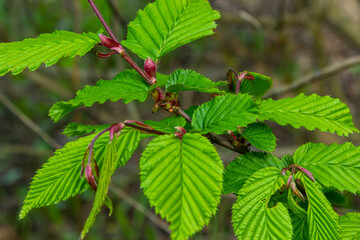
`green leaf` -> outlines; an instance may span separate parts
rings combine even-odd
[[[192,70],[188,70],[178,69],[170,75],[167,81],[166,86],[166,90],[169,92],[192,91],[211,93],[221,94],[225,92],[218,89],[217,86],[222,86],[228,84],[225,82],[214,82],[202,75]]]
[[[144,10],[139,11],[136,19],[130,23],[128,27],[127,39],[121,43],[143,59],[150,57],[155,61],[159,60],[163,56],[177,48],[183,45],[209,35],[213,34],[213,30],[216,26],[214,21],[220,18],[219,12],[212,10],[208,0],[158,0],[153,3],[148,4]]]
[[[73,58],[77,55],[82,56],[88,52],[100,41],[98,35],[90,32],[81,34],[65,31],[56,31],[53,33],[41,34],[39,37],[26,39],[22,41],[7,43],[0,43],[0,77],[11,71],[14,74],[20,74],[26,67],[33,71],[40,67],[43,62],[46,66],[50,66],[58,62],[60,58],[65,57]]]
[[[186,121],[184,118],[176,116],[172,116],[172,117],[165,118],[163,119],[159,122],[148,120],[144,122],[146,124],[151,126],[156,130],[171,134],[177,131],[175,128],[176,126],[184,127],[186,123]]]
[[[199,134],[184,134],[182,139],[169,135],[159,136],[149,143],[140,160],[141,187],[144,189],[144,193],[150,202],[151,206],[155,206],[156,212],[170,223],[171,235],[172,239],[185,239],[202,229],[204,225],[208,224],[209,220],[215,213],[221,197],[223,166],[220,158],[213,145],[204,137]]]
[[[306,194],[308,199],[307,222],[309,226],[309,239],[317,239],[321,240],[336,239],[340,239],[339,236],[340,228],[338,222],[338,215],[334,211],[326,198],[319,187],[307,176],[300,173],[298,175],[305,187]]]
[[[194,128],[200,131],[204,134],[211,132],[218,134],[222,134],[224,131],[229,130],[233,131],[237,130],[237,126],[246,127],[250,123],[255,122],[258,115],[258,108],[256,104],[249,95],[243,94],[234,95],[232,94],[228,94],[223,96],[218,96],[206,103],[197,108],[193,115],[193,119],[192,124]]]
[[[290,213],[291,220],[293,228],[293,240],[298,240],[309,239],[308,234],[307,213],[304,209],[299,206],[293,197],[292,193],[291,188],[290,188],[287,196],[289,209],[291,210]]]
[[[341,191],[347,190],[353,193],[360,193],[360,147],[355,147],[350,143],[340,144],[342,145],[335,144],[327,145],[320,143],[309,143],[300,147],[294,154],[294,162],[310,171],[320,183],[326,186],[332,186]]]
[[[141,102],[145,101],[148,95],[149,90],[149,86],[141,76],[134,70],[126,70],[119,73],[114,79],[110,80],[102,80],[98,81],[96,86],[87,86],[83,89],[78,91],[75,98],[66,102],[62,101],[54,104],[49,113],[50,117],[56,122],[64,116],[78,107],[82,105],[86,107],[91,107],[94,103],[98,102],[101,104],[105,102],[110,100],[114,102],[123,99],[124,103],[128,103],[134,100],[137,100]]]
[[[116,161],[117,157],[117,138],[115,134],[113,141],[106,146],[105,155],[104,161],[100,170],[98,183],[94,201],[90,214],[87,219],[84,226],[83,230],[81,234],[81,239],[83,239],[88,232],[91,227],[94,223],[97,215],[100,211],[103,204],[106,200],[111,179],[111,177],[115,170],[117,165]],[[111,210],[110,213],[111,215]]]
[[[81,138],[75,141],[67,143],[63,148],[56,151],[53,157],[52,157],[39,169],[34,177],[29,189],[19,216],[20,219],[24,218],[31,209],[51,205],[67,199],[83,192],[89,188],[89,187],[85,179],[80,177],[81,166],[84,154],[90,142],[95,136],[95,134]],[[140,133],[136,130],[130,130],[125,133],[120,135],[118,139],[118,151],[117,166],[125,165],[128,160],[136,149],[140,140]],[[95,160],[96,160],[100,168],[102,168],[105,147],[109,141],[109,135],[107,132],[97,140],[94,147]]]
[[[309,130],[319,129],[321,131],[335,133],[341,136],[343,135],[348,136],[349,133],[360,132],[353,126],[352,117],[347,106],[338,99],[335,99],[328,96],[321,97],[315,94],[308,96],[303,95],[305,94],[301,94],[293,98],[287,98],[276,101],[271,99],[261,102],[260,107],[260,121],[269,120],[274,121],[281,125],[290,125],[296,128],[300,128],[302,126]]]
[[[251,74],[255,79],[256,80],[249,80],[247,79],[243,80],[240,86],[240,92],[242,93],[246,93],[252,96],[257,100],[260,100],[265,93],[271,88],[273,83],[271,78],[261,74],[245,71]]]
[[[356,240],[360,239],[360,213],[354,213],[349,213],[339,218],[339,223],[341,227],[341,231],[340,235],[342,240]]]
[[[99,125],[87,125],[76,123],[71,123],[67,125],[63,132],[63,134],[69,137],[75,137],[82,136],[86,134],[92,133],[96,133],[100,132],[105,129],[111,126],[109,124]]]
[[[224,176],[224,194],[233,193],[237,193],[243,186],[245,182],[252,175],[256,172],[264,168],[269,167],[275,167],[281,170],[283,166],[280,160],[271,154],[259,152],[250,152],[240,156],[231,162],[230,162],[225,171]]]
[[[261,150],[271,152],[275,150],[276,144],[276,140],[277,140],[275,136],[272,132],[272,129],[269,127],[264,123],[257,122],[259,123],[253,123],[247,126],[241,134],[241,135],[251,143],[252,145]]]
[[[263,168],[252,175],[246,182],[243,187],[238,193],[238,197],[236,202],[233,206],[232,213],[232,218],[234,231],[239,240],[256,239],[268,240],[277,239],[283,239],[281,240],[291,239],[292,233],[291,219],[287,210],[283,204],[279,202],[274,208],[268,208],[267,204],[272,194],[274,194],[285,182],[278,168],[268,167],[270,168]]]

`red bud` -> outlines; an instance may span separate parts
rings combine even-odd
[[[115,53],[116,52],[112,51],[108,53],[96,52],[98,53],[96,53],[98,58],[107,58],[115,54]]]
[[[144,70],[147,76],[151,79],[154,84],[156,83],[156,76],[157,68],[155,63],[151,58],[147,58],[145,61],[144,66]]]
[[[85,177],[90,186],[92,187],[95,192],[97,189],[97,184],[96,179],[94,173],[94,171],[91,165],[92,164],[88,164],[85,169]]]
[[[108,37],[102,34],[99,34],[100,42],[101,40],[102,45],[110,49],[115,51],[116,52],[121,55],[121,54],[125,53],[125,51],[121,44],[111,38]]]

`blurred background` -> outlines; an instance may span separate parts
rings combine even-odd
[[[238,71],[249,70],[273,77],[274,86],[268,96],[276,99],[294,96],[300,92],[330,95],[345,102],[351,110],[355,127],[360,128],[360,0],[275,0],[269,1],[251,0],[212,0],[210,4],[222,14],[215,34],[182,47],[164,57],[161,62],[159,71],[167,75],[177,68],[191,68],[215,81],[224,80],[227,69],[231,67]],[[90,109],[80,108],[55,125],[48,116],[48,110],[56,102],[73,98],[76,90],[83,88],[85,84],[94,85],[98,79],[112,79],[119,71],[130,67],[120,57],[114,56],[108,59],[96,59],[96,49],[80,59],[66,59],[49,68],[42,67],[34,72],[25,71],[19,75],[13,76],[9,74],[0,78],[0,240],[41,239],[77,239],[92,206],[93,195],[90,191],[53,206],[32,210],[24,220],[18,221],[18,214],[32,177],[37,169],[50,157],[57,146],[72,140],[61,134],[66,124],[72,121],[85,124],[106,124],[131,119],[142,121],[149,119],[158,120],[169,115],[164,110],[151,114],[152,98],[142,104],[135,102],[125,105],[120,102],[101,105],[96,104]],[[122,239],[129,240],[152,239],[170,239],[165,223],[153,213],[139,187],[137,164],[142,150],[147,145],[144,141],[127,165],[114,174],[110,195],[115,207],[110,219],[104,209],[86,239]],[[0,42],[17,41],[60,29],[78,32],[97,31],[102,27],[85,0],[0,0]],[[274,154],[280,156],[289,153],[308,141],[329,143],[351,141],[360,146],[360,134],[354,134],[347,138],[325,133],[270,124],[278,139],[278,147]],[[117,36],[123,40],[126,35],[126,25],[136,17],[137,10],[146,6],[149,0],[98,0],[97,4]],[[224,195],[217,215],[202,232],[195,235],[192,239],[235,239],[231,226],[230,215],[231,205],[235,200],[234,195]],[[351,194],[345,193],[340,205],[332,204],[338,213],[360,210],[360,199]],[[210,95],[188,92],[180,97],[184,109],[194,104],[199,104],[210,99]],[[230,151],[217,147],[226,165],[236,156]],[[135,57],[136,61],[142,66],[142,60]]]

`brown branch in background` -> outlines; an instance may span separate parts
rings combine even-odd
[[[315,72],[309,74],[289,84],[277,87],[276,90],[273,91],[265,96],[265,98],[272,98],[293,91],[297,90],[311,83],[313,83],[320,80],[328,78],[341,72],[350,68],[355,65],[360,64],[360,56],[355,56],[333,64],[326,67]]]
[[[127,23],[121,13],[118,9],[114,2],[112,1],[114,0],[106,0],[114,16],[119,23],[124,29],[126,32],[127,24]]]
[[[58,143],[45,132],[35,123],[19,109],[4,95],[0,92],[0,102],[3,104],[15,115],[26,125],[33,131],[37,134],[47,143],[51,146],[56,149],[61,148],[61,145]]]
[[[141,213],[142,213],[151,221],[157,226],[167,233],[170,234],[169,225],[152,212],[145,207],[134,199],[132,198],[121,189],[111,184],[110,189],[116,196],[117,196],[133,207],[135,209]]]

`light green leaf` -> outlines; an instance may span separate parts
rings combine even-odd
[[[291,187],[288,192],[288,197],[287,195],[289,209],[291,210],[290,213],[293,229],[293,240],[300,240],[309,239],[308,234],[307,216],[307,212],[297,204],[297,203],[293,197],[291,189]]]
[[[101,104],[109,100],[115,102],[121,99],[126,103],[136,100],[143,102],[145,101],[148,95],[149,90],[149,86],[141,76],[134,70],[126,70],[119,73],[114,79],[110,80],[102,80],[98,81],[96,86],[87,86],[83,89],[78,91],[75,98],[66,102],[62,101],[54,104],[49,113],[50,117],[56,122],[64,116],[76,108],[80,106],[91,107],[94,103],[98,102]]]
[[[40,67],[43,62],[46,66],[50,66],[58,62],[60,58],[65,57],[73,58],[77,55],[82,56],[88,52],[100,41],[98,35],[90,32],[81,34],[65,31],[56,31],[53,33],[41,34],[39,37],[26,39],[22,41],[7,43],[0,43],[0,77],[11,71],[14,74],[20,74],[26,67],[33,71]]]
[[[179,69],[172,73],[169,77],[166,84],[166,90],[169,92],[192,91],[221,94],[225,92],[218,89],[217,86],[222,86],[228,84],[225,82],[214,82],[202,75],[192,70],[187,70]]]
[[[240,92],[242,93],[246,93],[252,96],[254,96],[255,99],[260,100],[265,93],[271,88],[273,83],[271,78],[261,74],[245,71],[251,74],[255,79],[256,80],[249,80],[247,79],[243,80],[240,86]]]
[[[96,133],[100,132],[110,126],[109,124],[99,125],[87,125],[76,123],[71,123],[67,125],[63,132],[63,134],[69,137],[75,137],[82,136],[86,134],[92,133]]]
[[[116,134],[112,142],[107,144],[105,152],[105,157],[102,166],[100,170],[98,183],[94,201],[90,214],[87,219],[84,226],[83,230],[81,234],[81,239],[83,239],[88,232],[91,227],[94,223],[97,215],[100,211],[103,204],[106,200],[111,179],[111,177],[115,170],[117,165],[116,161],[117,157],[117,140]],[[110,213],[111,215],[111,210]]]
[[[236,202],[233,206],[232,213],[233,228],[236,235],[239,240],[257,239],[262,240],[283,239],[281,240],[291,239],[292,233],[291,219],[287,210],[283,204],[279,202],[274,208],[268,208],[267,204],[270,198],[285,182],[278,168],[268,167],[270,168],[263,168],[252,175],[246,182],[243,187],[238,193],[238,197]]]
[[[84,154],[90,142],[95,136],[95,134],[81,138],[75,141],[67,143],[63,148],[56,151],[54,156],[52,157],[39,169],[34,177],[29,189],[19,216],[20,219],[24,218],[31,209],[51,205],[67,199],[83,192],[89,187],[85,179],[80,177],[81,166]],[[140,140],[140,133],[136,130],[130,130],[125,134],[121,134],[118,139],[118,151],[117,166],[125,165],[128,160],[136,149]],[[100,168],[102,168],[105,147],[109,141],[109,135],[107,132],[97,140],[94,147],[95,160],[96,160]]]
[[[215,20],[220,18],[219,12],[212,10],[208,0],[158,0],[153,3],[148,4],[145,9],[139,11],[136,19],[130,23],[128,27],[127,39],[121,43],[143,59],[150,57],[155,61],[159,60],[163,56],[177,48],[183,45],[209,35],[213,34],[213,29],[216,27]]]
[[[169,135],[160,136],[151,141],[142,155],[140,162],[141,186],[144,190],[145,195],[149,199],[151,206],[155,206],[155,211],[170,223],[171,235],[172,239],[186,239],[204,227],[215,213],[221,197],[223,166],[220,158],[213,145],[204,137],[199,134],[184,134],[182,139]]]
[[[309,143],[300,147],[294,154],[294,162],[310,171],[320,183],[326,186],[332,186],[341,191],[347,190],[353,193],[360,193],[360,147],[355,147],[350,143],[340,144],[342,145],[335,144],[327,145],[320,143]]]
[[[260,107],[260,121],[269,120],[274,121],[281,125],[290,125],[296,128],[300,128],[302,126],[309,130],[319,129],[321,131],[335,133],[341,136],[343,135],[348,136],[349,133],[360,132],[353,126],[352,117],[347,106],[338,99],[335,99],[328,96],[321,97],[315,94],[308,96],[303,95],[305,94],[301,94],[293,98],[287,98],[276,101],[271,99],[261,102]]]
[[[340,239],[339,236],[340,228],[338,222],[338,215],[334,211],[326,198],[319,187],[307,176],[299,173],[297,178],[300,178],[305,187],[306,194],[308,199],[307,222],[309,226],[309,239],[323,240],[334,239]]]
[[[339,218],[339,223],[341,228],[341,232],[340,235],[342,240],[359,240],[360,238],[360,213],[356,212],[357,213],[353,212],[354,213],[349,213]]]
[[[258,115],[258,107],[249,95],[245,94],[240,94],[236,95],[230,94],[222,96],[218,96],[213,99],[197,108],[193,115],[193,119],[192,124],[194,128],[200,131],[204,134],[206,133],[213,132],[217,134],[221,134],[227,130],[236,131],[238,126],[245,127],[250,123],[255,122]]]
[[[233,193],[237,193],[243,186],[246,180],[252,175],[256,172],[264,168],[269,167],[275,167],[279,169],[279,172],[283,167],[283,166],[280,160],[271,154],[259,152],[250,152],[240,156],[231,162],[230,162],[225,171],[224,176],[224,194]]]
[[[269,127],[264,123],[256,122],[258,123],[253,123],[247,126],[241,134],[241,135],[251,143],[252,145],[261,150],[271,152],[275,150],[276,144],[276,140],[277,140],[275,136],[272,132],[272,129]]]
[[[151,126],[156,130],[171,134],[177,131],[175,128],[176,126],[184,127],[186,123],[186,121],[184,118],[176,116],[172,116],[172,117],[165,118],[163,119],[159,122],[148,120],[144,122],[146,124]]]

